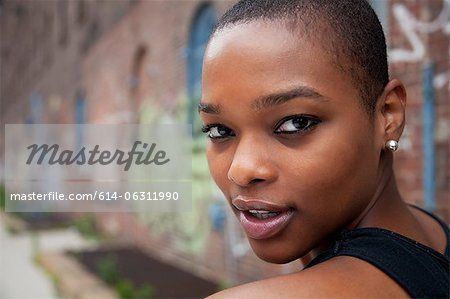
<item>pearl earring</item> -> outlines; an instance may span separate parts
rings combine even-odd
[[[398,149],[398,145],[399,146],[397,141],[395,140],[388,140],[386,143],[386,148],[387,148],[393,152],[394,152]]]

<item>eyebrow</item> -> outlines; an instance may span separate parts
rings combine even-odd
[[[285,91],[282,91],[260,97],[255,100],[252,104],[252,110],[258,111],[282,104],[296,98],[307,98],[312,99],[325,100],[326,98],[318,92],[310,87],[304,86],[300,86],[293,89]],[[212,114],[220,114],[220,106],[218,105],[205,103],[201,102],[198,106],[198,113],[202,112]]]
[[[198,105],[198,113],[202,112],[210,114],[220,114],[220,109],[219,105],[211,104],[200,102]]]
[[[322,99],[325,97],[312,88],[305,86],[300,86],[293,89],[285,91],[277,92],[269,95],[263,96],[255,100],[253,104],[252,103],[252,108],[256,111],[258,111],[282,104],[296,98]]]

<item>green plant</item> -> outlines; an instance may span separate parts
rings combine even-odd
[[[98,276],[102,278],[106,283],[113,286],[116,291],[122,299],[148,299],[153,297],[154,292],[154,288],[147,284],[140,287],[135,286],[130,280],[124,278],[119,276],[118,265],[117,258],[113,255],[109,255],[102,258],[97,264],[96,268]]]
[[[5,187],[2,185],[0,185],[0,210],[4,211],[5,209],[6,192]]]
[[[121,279],[114,285],[115,289],[121,298],[126,299],[134,299],[133,297],[134,287],[132,282],[126,279]]]
[[[220,280],[218,287],[217,286],[217,291],[221,291],[232,287],[233,285],[230,281],[226,280],[222,280],[221,282]]]
[[[126,279],[121,279],[115,284],[115,288],[117,292],[122,299],[148,299],[153,297],[154,292],[154,288],[146,284],[143,286],[139,288],[135,286],[134,286],[132,282]]]
[[[147,284],[145,284],[139,288],[136,288],[134,294],[134,299],[148,299],[153,298],[155,291],[155,289],[151,286]]]
[[[97,263],[96,267],[97,273],[103,280],[109,284],[113,285],[116,284],[119,279],[118,266],[117,258],[116,257],[112,255],[107,255],[109,256],[104,257]]]
[[[82,235],[86,238],[89,239],[98,239],[100,238],[96,225],[96,221],[94,217],[90,215],[86,215],[75,219],[73,223],[75,227],[80,233]]]

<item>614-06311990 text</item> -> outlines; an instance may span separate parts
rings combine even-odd
[[[137,201],[163,201],[161,200],[169,201],[171,200],[176,201],[180,199],[178,192],[162,191],[145,191],[123,192],[123,193],[112,191],[114,192],[106,191],[96,191],[92,193],[71,193],[67,194],[60,192],[55,192],[39,193],[35,192],[27,193],[10,193],[10,201],[91,201],[95,200],[106,201],[111,201],[124,200],[128,201],[132,200]]]

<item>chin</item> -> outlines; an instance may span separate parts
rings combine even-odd
[[[251,247],[255,254],[261,259],[267,262],[275,264],[285,264],[291,262],[300,258],[307,254],[310,250],[295,250],[292,248],[290,248],[285,245],[275,241],[265,240],[257,240],[249,238],[248,239]]]

